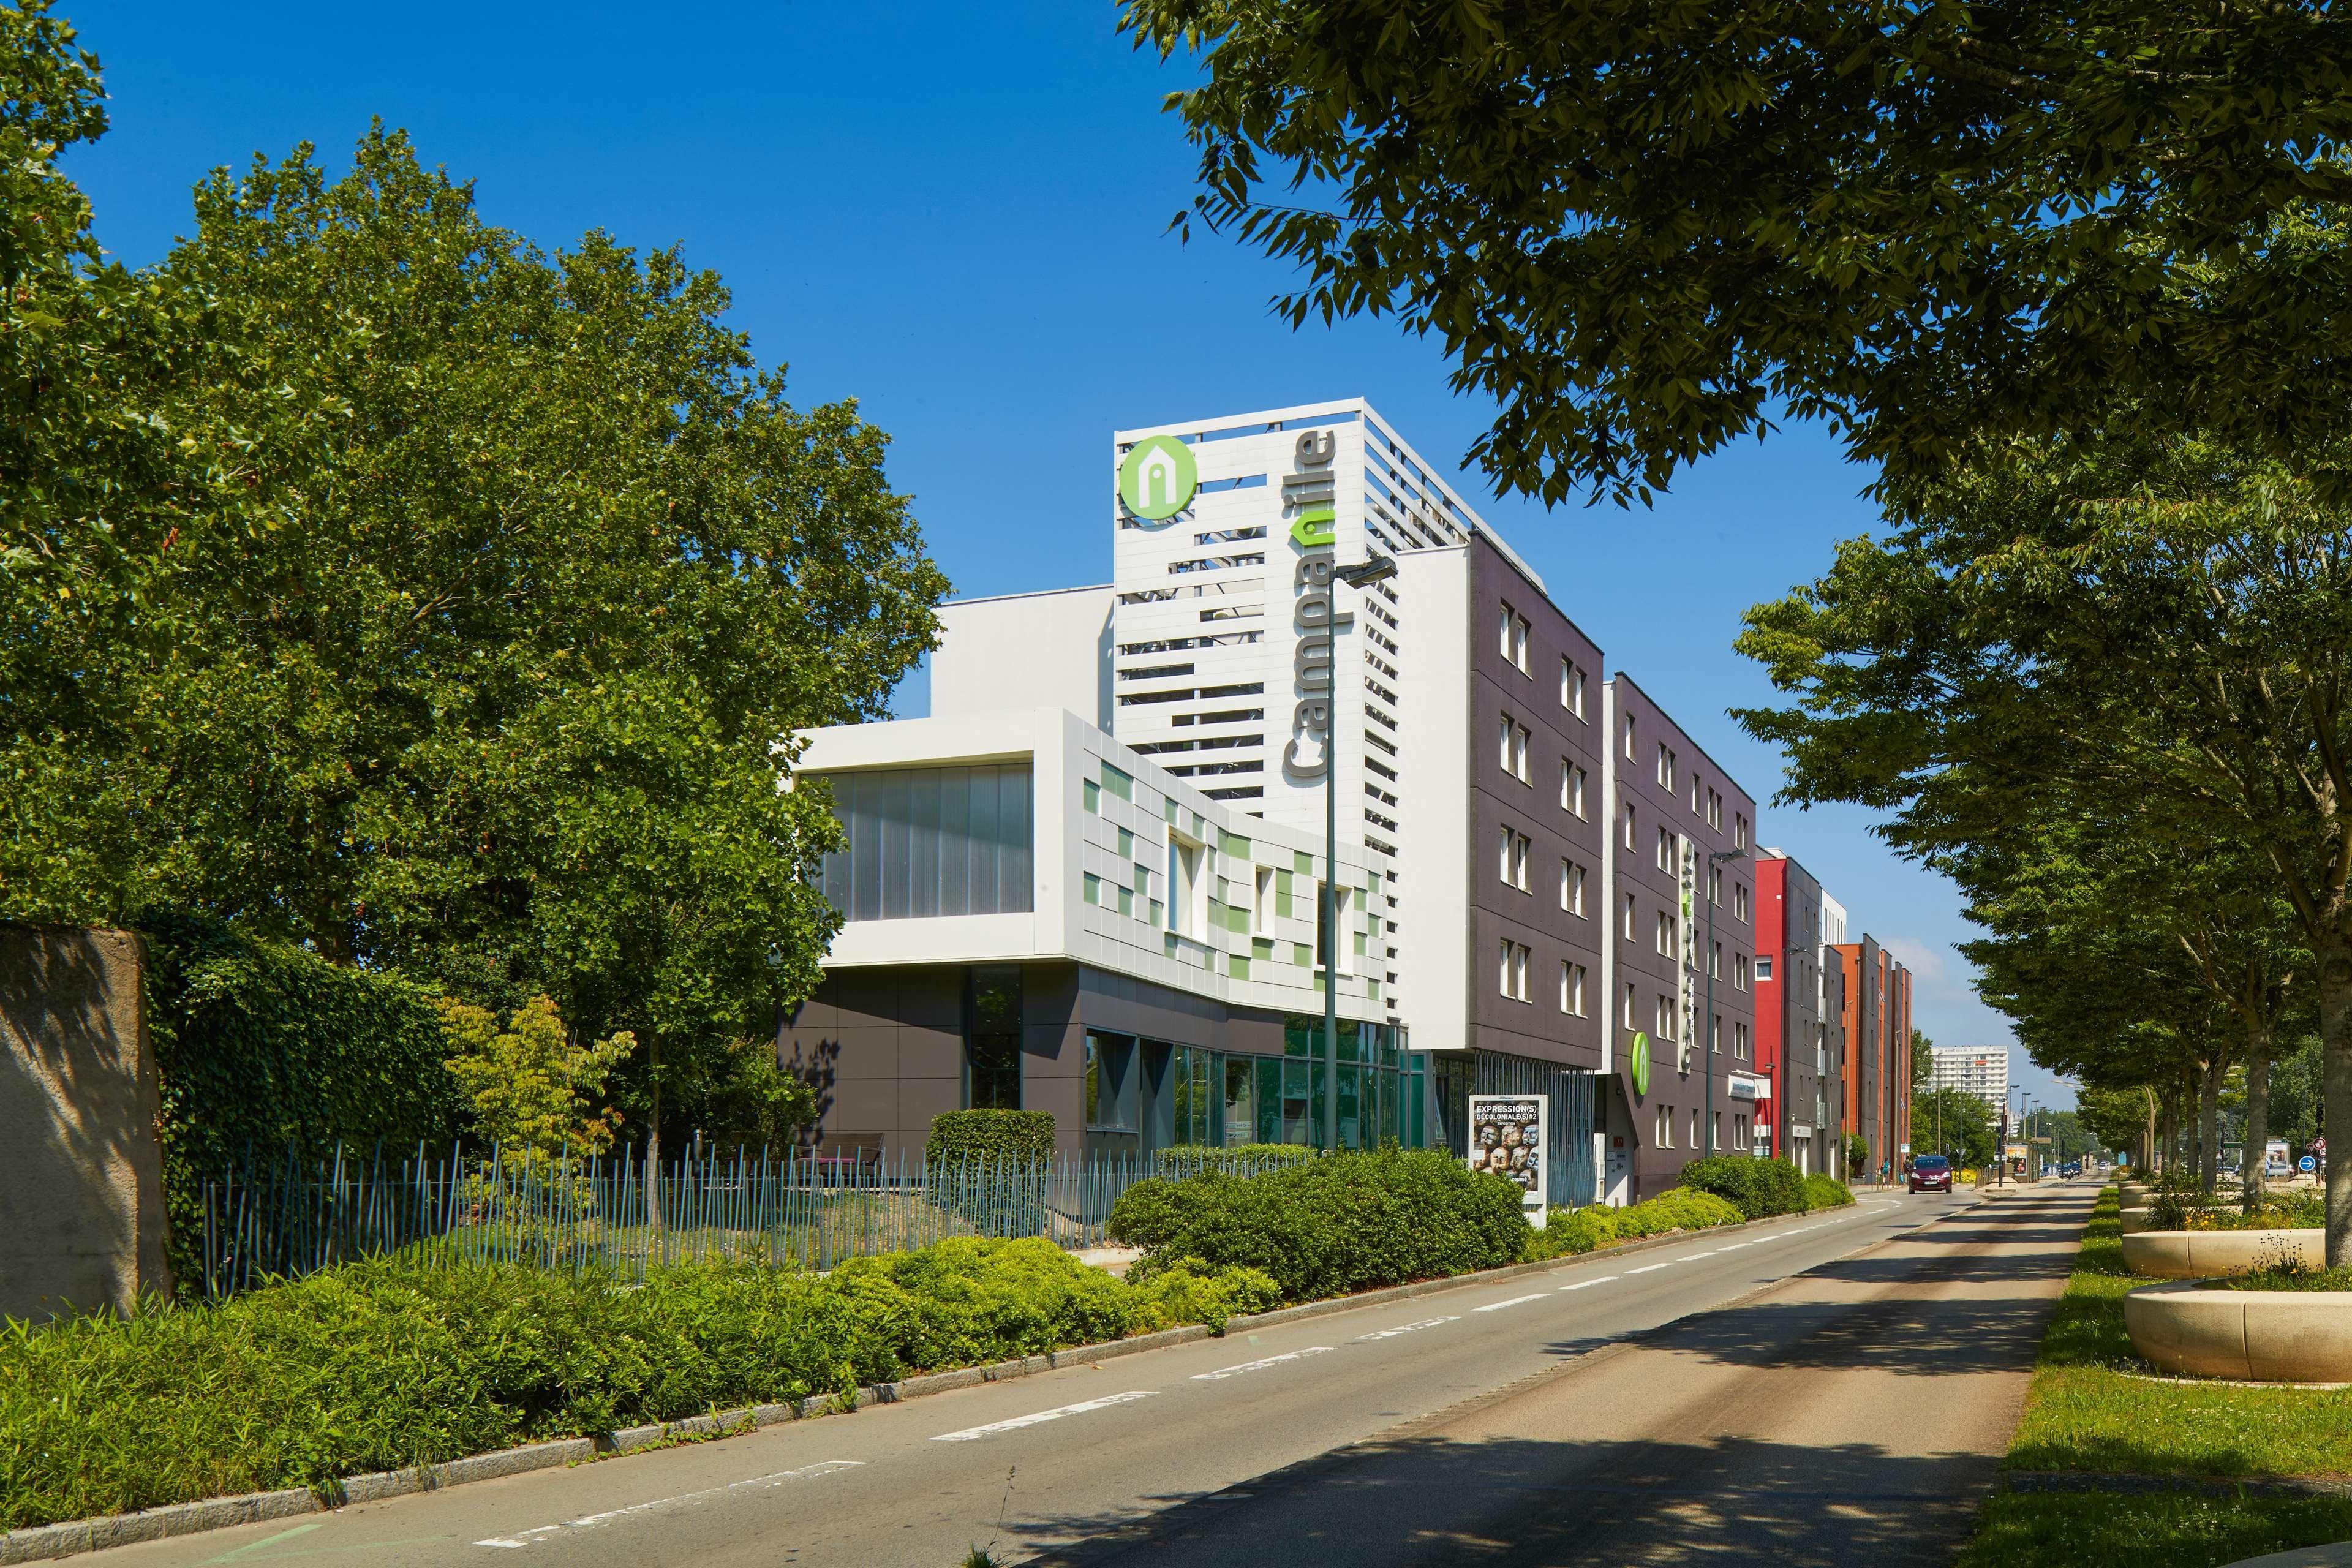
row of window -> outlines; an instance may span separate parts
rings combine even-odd
[[[1679,874],[1681,837],[1666,826],[1658,827],[1654,843],[1654,864],[1657,869],[1672,877]],[[1638,809],[1631,801],[1625,805],[1621,817],[1622,844],[1627,850],[1637,848]],[[1749,889],[1745,883],[1733,883],[1732,917],[1744,922],[1749,920]],[[1706,893],[1708,903],[1722,906],[1723,872],[1719,865],[1708,868]]]
[[[1650,1032],[1654,1039],[1669,1044],[1676,1042],[1680,1030],[1680,1002],[1675,994],[1656,992]],[[1639,992],[1638,982],[1625,982],[1621,995],[1620,1026],[1630,1030],[1642,1027],[1637,1018]],[[1750,1054],[1749,1024],[1734,1019],[1731,1053],[1734,1060],[1748,1060]],[[1711,1015],[1709,1040],[1711,1054],[1723,1054],[1721,1014]]]
[[[1528,617],[1520,614],[1507,600],[1499,605],[1498,654],[1524,675],[1531,675],[1530,658],[1531,625]],[[1586,717],[1587,673],[1568,656],[1560,658],[1559,701],[1562,708],[1581,721]]]
[[[1497,829],[1498,879],[1522,892],[1532,892],[1530,864],[1532,854],[1532,838],[1506,825]],[[1559,898],[1561,910],[1580,916],[1587,915],[1588,869],[1563,857],[1559,862]]]
[[[1717,832],[1722,831],[1723,796],[1712,787],[1704,788],[1696,770],[1687,778],[1690,810]],[[1655,779],[1660,787],[1671,795],[1677,791],[1678,759],[1673,749],[1661,742],[1656,748]],[[1622,752],[1627,762],[1638,761],[1637,727],[1633,714],[1623,714],[1621,725]],[[1744,850],[1748,847],[1749,821],[1744,814],[1734,813],[1733,847]]]
[[[1724,1112],[1718,1110],[1715,1114],[1717,1136],[1714,1148],[1718,1152],[1742,1152],[1747,1151],[1752,1133],[1750,1117],[1745,1113],[1732,1112],[1732,1141],[1727,1143],[1723,1137]],[[1654,1144],[1661,1148],[1675,1148],[1675,1134],[1678,1114],[1676,1109],[1662,1104],[1655,1109]],[[1700,1149],[1702,1124],[1700,1109],[1690,1108],[1687,1114],[1688,1148]]]
[[[1533,954],[1530,946],[1505,938],[1498,944],[1498,990],[1505,998],[1532,1005]],[[1562,1015],[1580,1017],[1587,1016],[1588,967],[1565,959],[1559,965],[1558,1009]]]
[[[1501,771],[1523,784],[1532,784],[1530,755],[1532,731],[1507,711],[1499,716],[1497,760]],[[1559,804],[1562,809],[1580,818],[1586,817],[1589,772],[1564,756],[1559,760]]]

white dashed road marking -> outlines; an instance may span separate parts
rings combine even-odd
[[[971,1441],[1075,1415],[1152,1397],[1158,1391],[1129,1391],[1123,1393],[935,1436],[934,1441]]]
[[[1675,1259],[1637,1268],[1629,1269],[1625,1272],[1628,1277],[1656,1271],[1673,1266]]]
[[[1576,1282],[1559,1288],[1561,1292],[1573,1291],[1612,1281],[1620,1276],[1605,1276]]]
[[[1357,1336],[1353,1342],[1368,1342],[1384,1340],[1423,1329],[1458,1321],[1457,1316],[1443,1316]]]
[[[1312,1347],[1193,1375],[1193,1380],[1200,1381],[1220,1380],[1311,1356],[1328,1353],[1333,1347]]]
[[[1481,1312],[1491,1311],[1540,1300],[1542,1292],[1521,1296],[1475,1308],[1473,1311]]]
[[[705,1489],[645,1502],[528,1530],[512,1536],[487,1538],[473,1543],[480,1547],[510,1549],[529,1547],[562,1531],[601,1526],[636,1514],[674,1507],[691,1505],[719,1496],[756,1488],[768,1488],[863,1467],[860,1461],[834,1460],[772,1473]]]

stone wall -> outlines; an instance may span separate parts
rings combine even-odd
[[[0,924],[0,1315],[40,1320],[69,1310],[130,1308],[141,1294],[169,1289],[158,1126],[159,1084],[142,1006],[140,940],[130,931]]]

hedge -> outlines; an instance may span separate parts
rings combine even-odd
[[[1050,1112],[987,1109],[976,1109],[943,1113],[933,1118],[925,1149],[927,1163],[985,1158],[1026,1163],[1048,1163],[1055,1154],[1055,1121]]]
[[[1470,1172],[1463,1162],[1443,1152],[1387,1150],[1371,1152],[1342,1152],[1244,1178],[1214,1171],[1180,1179],[1155,1176],[1134,1184],[1116,1202],[1108,1226],[1112,1238],[1145,1249],[1144,1265],[1157,1268],[1166,1259],[1199,1258],[1211,1267],[1252,1267],[1274,1278],[1288,1300],[1315,1299],[1496,1267],[1516,1260],[1528,1234],[1519,1188],[1498,1175]]]
[[[1578,1209],[1555,1208],[1548,1215],[1545,1228],[1532,1233],[1522,1255],[1530,1260],[1586,1253],[1606,1245],[1682,1230],[1696,1231],[1753,1218],[1726,1198],[1686,1184],[1643,1204],[1619,1208],[1597,1205]],[[1795,1208],[1771,1211],[1792,1213],[1853,1204],[1853,1194],[1833,1178],[1815,1173],[1796,1183],[1801,1200]],[[1732,1157],[1720,1163],[1738,1164],[1774,1164]],[[1780,1178],[1767,1177],[1770,1191],[1779,1191]],[[1692,1162],[1687,1171],[1716,1161]]]
[[[1253,1169],[1302,1163],[1318,1157],[1318,1151],[1303,1145],[1282,1143],[1250,1143],[1234,1146],[1202,1144],[1183,1144],[1166,1146],[1156,1152],[1158,1168],[1171,1174],[1190,1174],[1204,1167],[1235,1168],[1245,1165]]]
[[[1808,1208],[1802,1176],[1790,1161],[1717,1154],[1686,1163],[1678,1177],[1683,1187],[1714,1194],[1733,1204],[1748,1220],[1803,1212]]]
[[[1823,1173],[1806,1175],[1803,1181],[1807,1212],[1853,1204],[1856,1201],[1850,1189],[1833,1177]]]
[[[1140,1284],[1083,1267],[1045,1241],[961,1238],[918,1252],[850,1260],[824,1277],[744,1267],[709,1266],[656,1270],[643,1289],[615,1290],[610,1279],[505,1268],[428,1270],[391,1263],[352,1264],[208,1307],[152,1309],[132,1318],[83,1317],[36,1331],[16,1323],[0,1333],[0,1531],[248,1491],[323,1484],[340,1478],[758,1403],[792,1400],[926,1370],[989,1362],[1268,1308],[1280,1299],[1274,1280],[1251,1270],[1168,1270]]]

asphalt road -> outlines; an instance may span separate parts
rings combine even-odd
[[[1896,1518],[1927,1520],[1922,1545],[1951,1531],[1952,1500],[1981,1489],[2014,1423],[2034,1344],[2095,1189],[2079,1186],[1975,1205],[1968,1198],[1868,1196],[1855,1209],[1767,1224],[1626,1256],[1598,1255],[1513,1279],[696,1445],[105,1552],[91,1561],[136,1565],[283,1563],[481,1563],[506,1553],[583,1568],[673,1561],[729,1564],[951,1568],[976,1544],[1008,1561],[1143,1563],[1681,1562],[1694,1544],[1711,1562],[1939,1562],[1907,1551],[1887,1556]],[[1750,1492],[1762,1511],[1745,1514],[1724,1500]],[[1844,1536],[1860,1553],[1808,1548]]]

